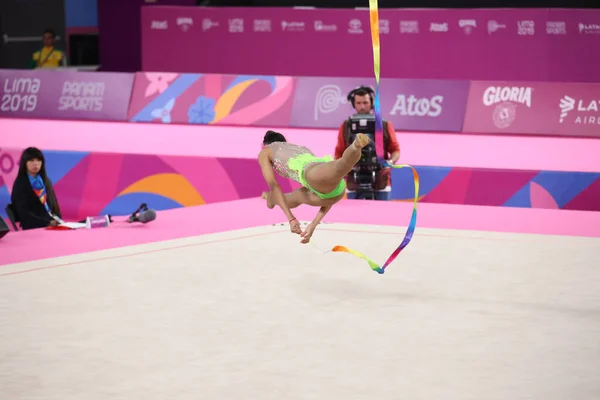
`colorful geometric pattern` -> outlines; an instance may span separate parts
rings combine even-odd
[[[94,153],[55,151],[44,151],[48,173],[53,182],[65,218],[72,220],[103,214],[128,215],[144,201],[153,209],[161,210],[258,197],[267,188],[257,161],[250,159]],[[510,207],[543,208],[600,211],[600,173],[545,171],[529,171],[433,167],[416,167],[421,179],[420,202]],[[10,201],[10,192],[19,166],[9,160],[17,160],[22,150],[1,149],[0,160],[5,162],[0,169],[0,215],[5,216],[5,207]],[[414,196],[413,176],[409,169],[394,169],[392,173],[392,200],[412,201]],[[284,192],[288,192],[298,187],[294,182],[277,178]]]
[[[533,171],[432,167],[416,167],[421,179],[420,202],[493,206],[600,211],[600,173],[551,171]],[[414,195],[412,186],[413,184],[411,171],[399,170],[392,170],[392,198],[396,200],[411,201]]]
[[[251,159],[215,158],[119,154],[45,151],[47,171],[53,182],[63,215],[66,219],[78,219],[102,214],[123,215],[130,214],[144,201],[153,209],[161,210],[257,197],[267,188],[257,162]],[[5,216],[4,209],[9,202],[13,178],[10,184],[5,184],[4,176],[0,174],[0,214]],[[283,179],[278,179],[283,191],[290,191],[299,186]]]
[[[260,124],[285,126],[289,124],[293,101],[295,78],[278,76],[259,76],[204,74],[152,73],[137,73],[129,111],[129,120],[135,122],[147,122],[193,124],[238,125]]]

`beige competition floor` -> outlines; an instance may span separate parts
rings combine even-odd
[[[422,229],[384,276],[372,272],[363,260],[341,253],[320,254],[314,247],[297,245],[298,239],[281,227],[271,226],[2,267],[0,273],[0,400],[172,400],[371,399],[435,400],[600,400],[600,239],[590,239]],[[333,224],[321,226],[314,239],[320,247],[344,244],[383,262],[400,241],[405,230],[397,228]]]

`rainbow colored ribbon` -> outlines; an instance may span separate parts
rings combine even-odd
[[[415,194],[411,219],[404,238],[401,243],[388,258],[385,263],[381,266],[363,254],[347,247],[338,245],[333,247],[332,252],[345,252],[366,260],[373,271],[383,274],[388,266],[393,262],[400,253],[411,241],[416,227],[417,215],[417,206],[420,181],[417,171],[411,165],[387,165],[392,168],[403,168],[407,167],[411,169],[413,173],[415,192]]]
[[[381,162],[385,162],[384,142],[383,133],[383,120],[381,115],[379,89],[380,91],[380,45],[379,24],[377,0],[369,0],[371,37],[372,39],[373,57],[374,71],[376,82],[376,90],[374,104],[374,109],[376,120],[376,132],[375,136],[376,146],[376,152]]]
[[[337,252],[346,252],[366,260],[372,269],[380,274],[384,273],[389,264],[393,262],[399,254],[410,242],[413,236],[416,225],[417,215],[417,206],[420,182],[417,171],[411,165],[389,165],[385,159],[383,129],[383,120],[381,115],[379,91],[380,85],[380,51],[379,28],[378,9],[377,0],[369,0],[370,18],[371,33],[373,50],[374,70],[376,81],[376,92],[374,104],[374,109],[376,120],[376,132],[375,136],[376,144],[376,152],[382,164],[388,167],[395,168],[411,168],[413,173],[414,181],[415,193],[412,216],[404,238],[401,243],[389,257],[382,267],[361,253],[343,246],[336,246],[330,251]]]

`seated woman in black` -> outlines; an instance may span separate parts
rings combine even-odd
[[[46,173],[44,155],[38,148],[29,147],[22,154],[18,174],[13,186],[11,197],[11,201],[20,221],[21,229],[25,230],[50,226],[56,226],[61,218],[61,214],[58,202],[54,192],[52,183]]]

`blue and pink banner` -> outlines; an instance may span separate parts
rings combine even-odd
[[[184,124],[250,126],[280,128],[315,128],[338,129],[344,120],[355,112],[347,98],[348,92],[361,85],[374,86],[374,79],[253,75],[200,74],[142,72],[133,74],[63,71],[28,71],[2,70],[0,74],[0,117],[141,122],[163,124]],[[528,81],[480,81],[383,78],[381,82],[381,104],[383,117],[392,123],[396,131],[453,132],[493,134],[600,137],[600,83],[563,83]]]
[[[90,120],[125,121],[133,87],[134,75],[122,73],[81,72],[70,70],[55,71],[51,70],[0,70],[0,117]]]
[[[238,76],[211,74],[137,73],[128,119],[134,122],[152,122],[193,124],[244,125],[313,128],[336,128],[354,112],[347,100],[347,93],[361,84],[375,84],[370,80],[351,78],[335,78],[264,76]],[[405,80],[400,79],[384,79],[382,83],[381,100],[384,117],[402,130],[461,132],[469,86],[469,81]]]
[[[382,77],[419,79],[600,82],[597,66],[600,62],[600,53],[594,50],[600,46],[600,9],[380,9],[379,13],[381,42],[381,73]],[[144,71],[166,71],[299,76],[373,77],[372,54],[368,9],[319,9],[216,7],[143,7],[141,20],[142,38],[142,67]]]
[[[153,73],[137,73],[129,113],[129,120],[133,122],[149,122],[191,124],[241,125],[270,126],[289,126],[297,78],[287,76],[259,76],[203,74]]]
[[[128,215],[146,201],[153,209],[161,210],[202,205],[248,198],[259,197],[265,185],[260,168],[254,159],[187,156],[150,155],[114,153],[45,151],[48,171],[59,199],[64,219],[78,220],[97,215]],[[572,171],[516,170],[477,168],[416,166],[423,183],[420,203],[428,203],[573,210],[600,211],[600,173]],[[4,209],[10,201],[10,194],[18,169],[17,161],[22,149],[0,149],[0,217],[5,216]],[[407,170],[392,170],[392,199],[405,201],[415,194],[411,189],[412,175]],[[295,189],[299,184],[277,177],[285,193]]]

